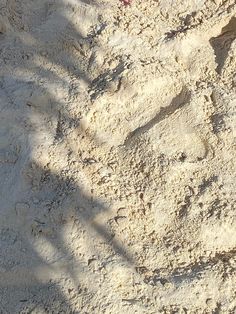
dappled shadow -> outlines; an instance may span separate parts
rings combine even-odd
[[[116,79],[122,72],[122,63],[112,72],[108,70],[94,78],[89,71],[92,56],[89,52],[93,45],[95,34],[93,30],[86,36],[72,25],[62,1],[58,10],[53,11],[50,4],[44,14],[44,20],[31,30],[20,17],[21,12],[16,1],[9,4],[14,6],[15,17],[7,16],[9,23],[0,35],[1,75],[1,101],[0,105],[1,119],[0,136],[6,139],[1,142],[1,176],[5,185],[1,188],[2,206],[1,213],[3,217],[1,239],[1,249],[7,253],[0,260],[1,271],[0,290],[0,310],[4,313],[16,313],[23,312],[30,313],[34,311],[77,313],[78,305],[78,297],[82,294],[87,295],[92,287],[80,285],[80,274],[89,272],[92,262],[103,255],[94,246],[95,239],[106,246],[111,255],[116,254],[129,263],[133,263],[132,257],[122,244],[114,238],[114,233],[105,225],[96,220],[96,216],[108,210],[107,204],[90,193],[86,194],[85,188],[81,186],[75,175],[71,175],[71,169],[76,171],[76,166],[66,170],[63,166],[68,164],[69,155],[79,156],[68,140],[68,135],[76,129],[79,139],[83,130],[80,123],[84,106],[77,103],[82,88],[86,91],[85,106],[91,105],[91,101],[110,87],[106,82]],[[83,239],[85,230],[89,236],[87,246],[92,248],[93,254],[87,262],[77,255],[76,248]],[[50,167],[50,154],[57,145],[64,145],[67,151],[64,156],[58,156],[57,160],[62,159],[62,166],[52,171]],[[73,236],[71,246],[65,243],[65,229],[68,224]],[[37,155],[41,150],[48,159],[44,164],[41,159],[37,160]],[[105,28],[104,24],[98,21],[98,34]],[[35,8],[40,8],[40,1],[34,1]],[[22,2],[22,10],[27,9],[27,3]],[[84,0],[83,5],[91,6],[90,2]],[[7,29],[9,25],[13,28],[13,32]],[[82,15],[80,23],[85,22]],[[10,305],[9,296],[13,297]],[[70,287],[66,292],[66,286]],[[62,92],[67,89],[68,93]]]

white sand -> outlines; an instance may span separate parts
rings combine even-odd
[[[131,7],[124,7],[118,0],[93,2],[72,0],[0,0],[0,214],[0,313],[79,313],[98,314],[149,313],[236,313],[236,229],[235,206],[236,140],[236,7],[235,0],[142,1],[133,0]]]

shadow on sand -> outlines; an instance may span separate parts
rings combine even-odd
[[[44,140],[51,142],[50,147],[60,145],[66,147],[70,155],[76,154],[68,141],[68,134],[73,130],[80,129],[81,112],[84,108],[72,103],[80,94],[80,85],[85,84],[87,90],[93,89],[92,97],[103,91],[101,87],[110,73],[101,74],[95,79],[90,75],[89,68],[94,56],[88,52],[93,46],[97,32],[93,30],[86,37],[76,29],[69,19],[66,11],[61,9],[54,12],[48,4],[47,19],[32,31],[24,25],[24,17],[20,16],[27,8],[27,2],[22,2],[21,7],[14,2],[8,4],[8,15],[12,8],[13,15],[6,16],[13,30],[0,33],[1,77],[1,100],[0,107],[1,117],[0,136],[7,139],[1,142],[0,156],[1,160],[1,176],[3,184],[1,191],[1,197],[4,205],[2,209],[3,221],[1,228],[1,245],[3,254],[1,258],[0,307],[1,313],[35,313],[40,311],[47,313],[77,313],[74,305],[79,295],[89,296],[90,287],[80,286],[80,274],[89,270],[90,264],[99,256],[99,252],[94,251],[91,259],[86,262],[78,259],[64,240],[64,229],[69,220],[80,231],[74,240],[79,243],[85,229],[91,231],[91,239],[87,239],[89,248],[95,237],[99,238],[101,243],[110,247],[111,254],[117,254],[128,263],[132,263],[132,258],[123,246],[114,239],[114,235],[109,228],[95,221],[96,216],[107,210],[107,205],[91,194],[87,195],[67,168],[53,171],[49,167],[50,161],[44,164],[36,159],[34,149],[44,149]],[[69,91],[63,100],[63,94],[57,95],[57,86],[61,89]],[[34,1],[35,15],[41,7],[41,1]],[[71,288],[66,293],[63,285],[68,286],[69,277],[71,281]],[[105,27],[103,23],[98,21],[98,33]],[[80,3],[85,9],[93,6],[89,3]],[[121,73],[118,68],[113,78]],[[81,301],[80,310],[85,304]],[[85,22],[81,15],[81,23]],[[73,108],[77,108],[73,115]],[[62,163],[68,165],[67,160]],[[73,199],[73,206],[69,204]],[[97,4],[93,3],[97,10]],[[73,213],[69,209],[73,207]],[[75,4],[80,5],[78,0]],[[22,24],[23,29],[19,29]]]

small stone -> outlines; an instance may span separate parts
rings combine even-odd
[[[206,303],[208,306],[212,306],[213,304],[213,300],[210,298],[209,297],[206,301]]]

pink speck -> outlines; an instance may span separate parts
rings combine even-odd
[[[123,3],[122,4],[126,6],[131,4],[131,0],[119,0]]]

